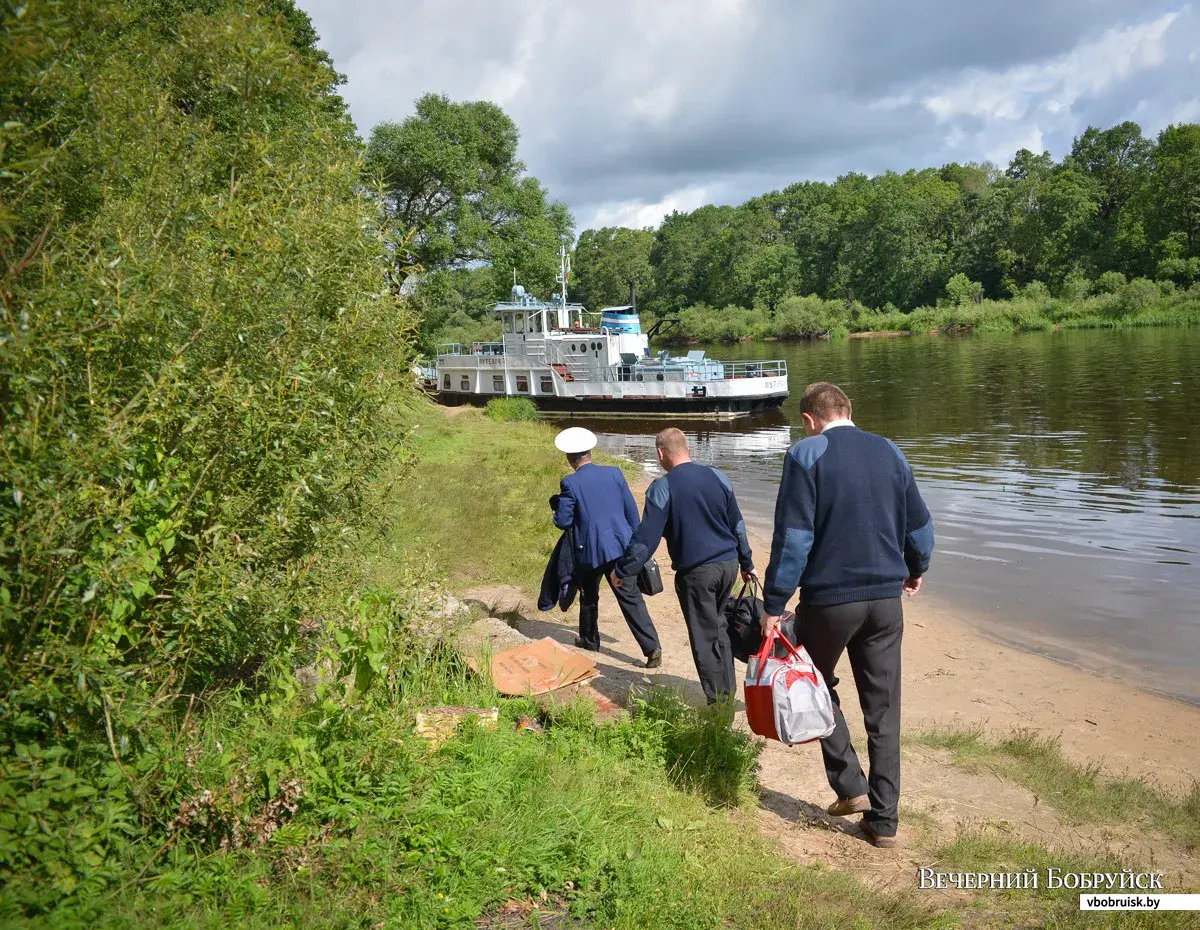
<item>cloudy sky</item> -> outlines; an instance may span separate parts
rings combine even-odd
[[[455,99],[488,99],[502,106],[521,129],[521,157],[555,197],[571,207],[579,230],[598,225],[656,226],[664,213],[708,203],[736,203],[800,179],[831,179],[850,171],[873,173],[985,158],[1004,164],[1020,146],[1062,155],[1080,130],[1133,118],[1153,133],[1172,122],[1200,121],[1200,8],[1123,0],[566,0],[300,0],[348,83],[344,92],[363,137],[379,121],[404,119],[421,93],[441,92]]]

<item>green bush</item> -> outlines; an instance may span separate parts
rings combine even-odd
[[[0,93],[6,120],[0,181],[0,513],[0,786],[0,881],[29,913],[108,881],[115,854],[143,830],[164,837],[177,814],[178,794],[163,778],[161,727],[207,697],[212,686],[261,681],[317,646],[328,630],[358,623],[353,568],[343,556],[346,540],[370,519],[361,496],[380,462],[398,447],[388,412],[407,392],[409,322],[404,307],[381,287],[383,259],[379,213],[363,192],[359,146],[307,17],[285,0],[248,8],[235,0],[212,0],[199,12],[151,0],[111,3],[39,0],[4,15]],[[247,795],[279,790],[282,770]]]
[[[731,305],[719,309],[700,304],[685,309],[679,314],[680,324],[669,331],[663,340],[672,344],[685,344],[694,342],[730,344],[746,340],[760,338],[770,333],[766,311],[761,308],[748,309]]]
[[[1117,292],[1126,285],[1126,276],[1120,272],[1114,271],[1108,271],[1103,273],[1097,278],[1094,288],[1094,292],[1098,294],[1113,294]]]
[[[982,300],[984,292],[982,283],[970,280],[966,274],[958,273],[951,277],[946,286],[946,295],[950,303],[957,306],[972,303],[977,303]]]
[[[850,324],[850,309],[840,301],[825,300],[815,296],[790,297],[781,302],[773,321],[775,332],[782,338],[798,339],[825,336],[837,331],[845,331]]]
[[[1123,316],[1136,314],[1159,302],[1163,295],[1157,283],[1145,278],[1136,278],[1123,287],[1118,293],[1118,305]]]
[[[520,397],[505,397],[490,399],[485,408],[485,413],[488,417],[497,422],[508,422],[536,420],[538,416],[538,409],[531,399]]]

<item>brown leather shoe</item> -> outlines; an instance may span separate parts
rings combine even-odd
[[[898,841],[896,836],[882,836],[876,833],[870,824],[864,819],[858,824],[870,843],[879,848],[888,849],[896,847]]]
[[[839,799],[827,808],[827,813],[834,816],[849,816],[853,814],[869,811],[871,807],[868,796],[864,795],[846,799]]]

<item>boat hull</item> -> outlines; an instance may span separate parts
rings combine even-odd
[[[527,396],[540,410],[577,416],[634,417],[660,416],[667,417],[730,418],[777,410],[788,396],[787,391],[763,395],[684,397],[666,397],[659,395],[609,397],[592,395],[569,397],[546,395]],[[472,405],[483,406],[496,395],[441,390],[437,392],[438,401],[448,406]]]

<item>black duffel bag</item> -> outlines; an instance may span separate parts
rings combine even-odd
[[[744,663],[761,650],[763,637],[760,621],[765,611],[763,602],[758,595],[758,586],[756,581],[744,583],[736,598],[731,598],[726,602],[725,613],[733,657]],[[796,646],[795,615],[790,612],[780,624],[779,630],[792,644]]]
[[[663,585],[658,564],[654,558],[650,557],[637,575],[637,587],[644,596],[653,596],[663,591]]]

